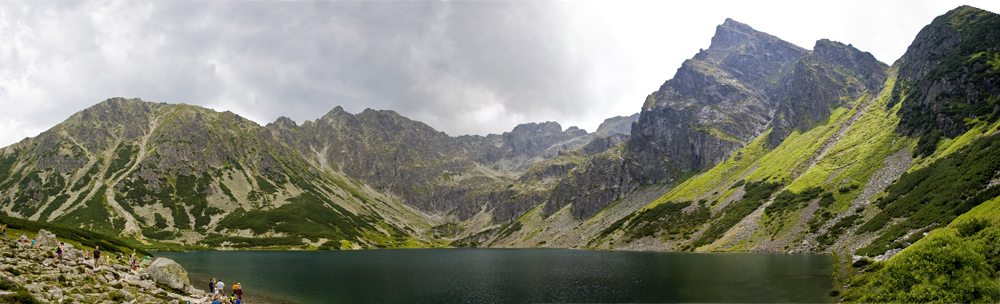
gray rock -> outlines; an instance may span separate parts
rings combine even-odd
[[[72,249],[70,250],[65,250],[64,254],[68,260],[74,260],[78,261],[84,259],[85,255],[85,254],[82,250]]]
[[[59,245],[59,241],[56,238],[55,234],[52,233],[41,228],[35,238],[36,243],[34,245],[45,248],[46,247],[55,247]]]
[[[187,271],[173,260],[166,258],[157,258],[148,269],[148,274],[156,282],[168,286],[177,290],[186,290],[190,285],[190,280]]]
[[[52,288],[49,292],[49,298],[52,299],[56,299],[61,300],[64,298],[63,291],[61,288],[55,287],[57,288]]]
[[[42,290],[43,285],[38,283],[34,283],[32,284],[27,284],[23,286],[24,288],[33,293],[40,293]]]
[[[131,301],[135,299],[135,295],[134,295],[129,292],[125,290],[119,290],[116,292],[124,297],[126,301]]]

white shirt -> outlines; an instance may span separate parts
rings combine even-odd
[[[219,281],[216,285],[218,290],[222,291],[224,288],[225,284],[221,281]]]

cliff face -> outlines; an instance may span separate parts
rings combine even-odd
[[[644,185],[674,183],[685,173],[706,170],[722,162],[771,128],[767,141],[770,147],[776,147],[795,130],[807,131],[831,115],[831,110],[840,107],[851,107],[863,92],[878,91],[886,79],[888,66],[876,60],[872,55],[843,44],[826,40],[819,40],[811,52],[728,18],[724,24],[718,26],[710,47],[684,62],[673,78],[665,82],[659,90],[649,95],[625,145],[626,149],[615,155],[604,155],[588,160],[586,165],[572,172],[554,190],[554,194],[543,210],[550,215],[564,206],[572,204],[573,215],[586,218]]]
[[[764,132],[773,117],[778,101],[771,98],[770,92],[778,89],[774,83],[793,68],[793,64],[808,51],[728,18],[724,24],[718,26],[710,47],[684,62],[672,79],[667,81],[655,92],[648,97],[628,144],[630,149],[628,157],[642,171],[633,173],[633,177],[642,184],[670,182],[682,172],[707,168],[717,163]]]
[[[811,53],[800,58],[796,62],[791,73],[782,78],[780,87],[772,90],[773,95],[772,99],[779,101],[774,120],[771,125],[774,129],[767,141],[770,146],[775,147],[796,129],[806,131],[830,116],[831,110],[840,107],[851,107],[864,91],[877,92],[886,81],[888,65],[876,60],[870,53],[862,52],[851,46],[824,39],[817,41]]]
[[[1000,38],[997,34],[1000,29],[1000,17],[993,13],[967,6],[963,6],[936,18],[932,23],[921,30],[904,55],[895,63],[899,68],[900,84],[893,89],[893,105],[902,102],[900,132],[915,136],[923,136],[917,154],[933,150],[928,144],[936,144],[942,135],[951,138],[961,135],[979,124],[997,122],[1000,106],[997,97],[1000,93],[1000,85],[997,81],[997,72],[1000,67]]]

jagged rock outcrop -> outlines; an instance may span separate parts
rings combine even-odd
[[[1000,103],[996,97],[1000,94],[1000,34],[1000,15],[968,6],[962,6],[936,18],[922,29],[902,57],[895,63],[899,68],[899,84],[893,90],[893,105],[905,98],[900,111],[902,121],[899,126],[901,132],[914,136],[926,135],[938,130],[934,137],[944,136],[955,137],[971,129],[976,121],[991,123],[1000,118]]]
[[[577,218],[588,218],[618,199],[638,188],[636,181],[631,178],[630,171],[638,169],[630,167],[622,158],[620,150],[609,150],[588,159],[585,165],[577,167],[569,171],[559,184],[553,188],[552,193],[543,210],[545,214],[550,215],[561,209],[565,206],[571,204],[570,210],[572,215]]]
[[[860,51],[849,45],[824,39],[816,42],[812,52],[801,57],[795,64],[792,72],[783,77],[781,86],[771,90],[772,97],[778,104],[772,126],[774,130],[768,138],[768,145],[775,148],[795,129],[806,131],[830,116],[831,110],[840,107],[851,107],[864,91],[877,92],[886,80],[888,66],[877,60],[869,53]]]
[[[605,121],[600,124],[598,128],[593,134],[598,137],[608,136],[616,134],[630,134],[633,123],[639,120],[640,113],[636,113],[629,116],[618,116],[606,119]]]
[[[56,238],[55,234],[52,233],[43,229],[40,229],[37,234],[34,240],[35,240],[35,246],[50,248],[58,246],[60,244]]]
[[[776,86],[773,82],[792,70],[796,61],[809,51],[728,18],[723,24],[718,26],[710,47],[684,62],[673,78],[667,81],[655,92],[648,97],[638,122],[633,128],[629,142],[629,153],[626,157],[642,170],[632,173],[633,178],[643,184],[671,182],[682,172],[707,168],[716,164],[764,132],[771,121],[778,101],[772,98]]]

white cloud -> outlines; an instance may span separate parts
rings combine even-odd
[[[263,124],[285,115],[299,122],[315,119],[339,104],[352,113],[368,108],[393,110],[453,135],[499,133],[531,121],[558,121],[565,127],[576,125],[592,131],[606,117],[637,112],[646,96],[672,76],[683,60],[708,46],[716,26],[729,17],[809,49],[817,39],[826,38],[852,44],[889,64],[900,56],[918,31],[935,17],[962,4],[956,1],[852,1],[820,2],[782,1],[711,1],[437,2],[221,2],[112,1],[84,2],[0,2],[0,125],[0,147],[46,130],[78,111],[112,96],[137,97],[156,102],[185,103],[232,111]],[[1000,4],[984,1],[969,4],[996,12]]]

